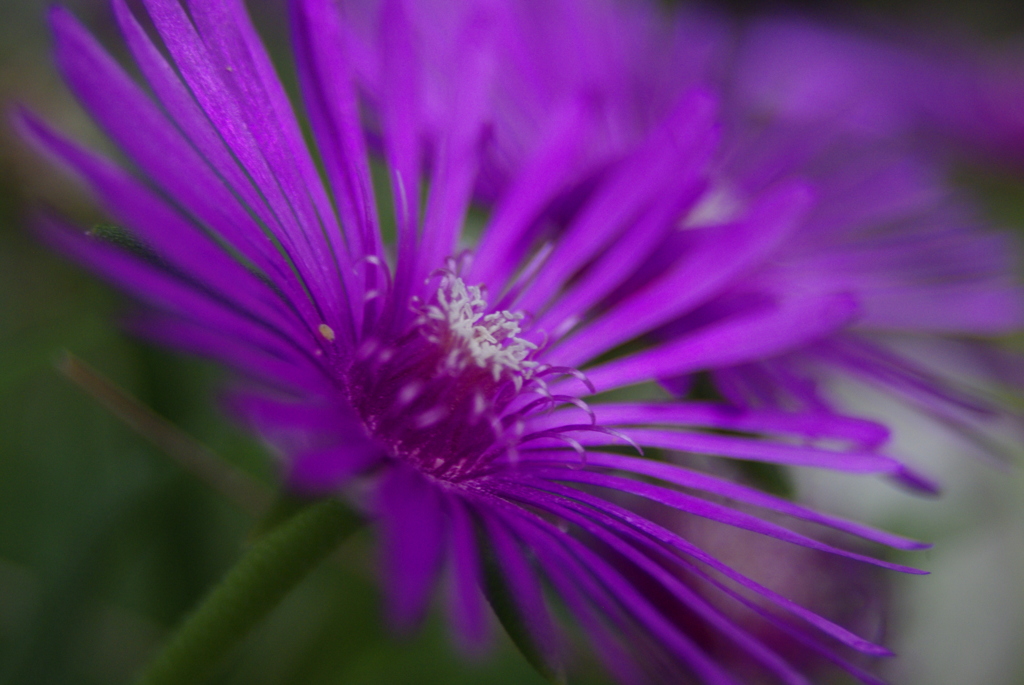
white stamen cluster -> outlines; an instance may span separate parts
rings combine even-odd
[[[440,325],[426,335],[434,343],[449,346],[449,352],[444,362],[446,370],[453,373],[461,372],[471,364],[491,371],[495,381],[499,381],[505,372],[511,372],[517,384],[529,378],[537,363],[526,359],[538,346],[517,336],[522,330],[519,323],[524,314],[507,310],[484,315],[488,304],[479,286],[467,286],[461,278],[453,275],[445,275],[437,292],[436,303],[424,307],[420,323],[433,322]]]

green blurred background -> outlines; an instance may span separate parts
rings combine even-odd
[[[28,229],[31,208],[47,203],[89,225],[102,220],[80,188],[22,147],[5,122],[0,139],[0,683],[7,685],[127,684],[171,626],[236,559],[254,522],[250,515],[217,495],[123,423],[55,369],[65,351],[72,351],[168,420],[268,487],[275,480],[271,460],[258,444],[227,422],[216,408],[217,370],[209,365],[149,347],[120,333],[115,323],[126,302],[120,296],[37,244]],[[946,501],[916,502],[901,494],[870,508],[879,522],[939,543],[938,549],[912,561],[936,572],[928,579],[897,580],[893,641],[906,652],[891,676],[904,683],[1024,683],[1022,573],[1024,563],[1024,481],[1019,470],[998,474],[972,461],[950,467],[956,480]],[[370,536],[361,533],[344,545],[344,563],[324,563],[235,654],[216,682],[278,685],[474,683],[524,685],[541,682],[497,630],[494,651],[484,660],[468,658],[450,646],[443,620],[435,611],[425,630],[410,639],[394,639],[381,623]],[[109,148],[62,87],[49,62],[42,0],[0,0],[0,109],[20,101],[97,148]],[[885,5],[888,16],[923,19],[934,25],[962,20],[979,31],[1010,35],[1022,24],[1019,4],[967,6],[946,2],[940,15],[931,5]],[[1023,183],[1013,172],[974,169],[965,178],[987,197],[996,221],[1024,227]],[[105,2],[80,0],[66,3],[117,52],[115,32]],[[286,47],[278,6],[266,1],[253,9],[278,52]],[[746,12],[762,8],[758,3],[734,2],[734,9]]]

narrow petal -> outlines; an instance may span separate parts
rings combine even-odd
[[[542,209],[566,188],[568,180],[583,156],[587,139],[593,128],[596,114],[588,101],[582,98],[573,98],[555,113],[535,150],[512,180],[512,184],[498,200],[491,218],[474,252],[474,258],[467,275],[469,281],[487,283],[500,292],[519,266],[529,247],[531,231]]]
[[[655,378],[675,376],[684,373],[737,364],[760,358],[773,356],[818,339],[848,324],[858,313],[857,300],[846,294],[824,296],[793,296],[751,315],[733,317],[644,351],[608,362],[586,371],[587,376],[599,392],[638,383]],[[569,365],[558,354],[552,353],[553,360]]]
[[[327,172],[335,189],[341,210],[342,225],[350,227],[361,241],[361,254],[383,255],[377,223],[377,213],[368,163],[366,145],[361,126],[351,66],[346,51],[345,36],[336,9],[326,0],[304,0],[291,3],[292,32],[298,70],[311,122]]]
[[[488,635],[488,620],[480,590],[483,580],[473,520],[466,504],[460,498],[452,496],[446,499],[449,520],[448,553],[452,575],[449,593],[449,605],[457,638],[463,647],[471,652],[479,651],[486,642]]]
[[[614,517],[614,519],[602,519],[604,526],[624,531],[627,526],[651,538],[674,548],[712,568],[746,588],[753,591],[813,626],[856,650],[876,656],[891,656],[892,652],[854,634],[842,627],[812,612],[743,575],[678,535],[653,522],[638,516],[632,512],[600,498],[571,488],[554,486],[550,484],[543,487],[567,498],[577,500]],[[687,564],[687,570],[698,571],[695,566]]]
[[[587,425],[562,427],[556,435],[568,436],[583,446],[603,446],[633,443],[637,445],[729,458],[753,460],[796,466],[824,468],[853,473],[897,473],[903,465],[891,457],[871,452],[838,451],[817,447],[768,441],[762,438],[750,438],[713,434],[649,428],[630,428],[621,435]],[[542,431],[524,436],[521,443],[548,447],[559,444],[554,431]]]
[[[293,491],[306,496],[326,496],[336,492],[351,478],[369,469],[379,462],[384,456],[377,445],[367,439],[360,426],[352,426],[356,429],[349,435],[345,445],[293,453],[287,463],[287,471],[283,479]],[[403,619],[398,619],[401,625]]]
[[[626,229],[637,212],[668,184],[677,185],[685,178],[696,184],[712,151],[716,136],[713,129],[716,104],[708,94],[696,92],[684,99],[672,113],[624,163],[603,184],[581,214],[559,239],[543,270],[525,292],[517,305],[526,311],[539,312],[552,301],[564,283]]]
[[[114,216],[181,273],[198,282],[215,297],[231,302],[235,307],[267,322],[269,326],[300,339],[309,335],[284,307],[280,299],[251,272],[234,260],[196,227],[139,182],[111,163],[65,140],[28,114],[23,114],[22,124],[38,144],[82,176],[90,183]]]
[[[520,520],[506,519],[532,541],[546,572],[559,587],[562,594],[572,594],[565,585],[568,579],[584,593],[587,603],[592,602],[606,616],[613,619],[624,612],[643,630],[656,639],[709,685],[736,685],[735,681],[724,672],[722,668],[675,626],[635,588],[631,582],[593,551],[574,538],[563,533],[557,536],[557,544],[550,537],[530,533],[530,529],[555,527],[549,523],[535,520],[527,521],[520,515]],[[534,499],[524,496],[524,502],[537,505]],[[620,630],[630,631],[629,624],[621,624]]]
[[[538,670],[554,675],[561,671],[562,660],[560,639],[544,600],[543,589],[527,557],[528,552],[523,549],[499,518],[491,514],[487,501],[478,508],[488,543],[487,551],[493,555],[493,571],[501,574],[502,588],[487,588],[493,602],[502,600],[494,597],[494,593],[504,593],[514,604],[515,620],[522,623],[524,636],[514,636],[517,642],[527,640],[530,644],[520,647]]]
[[[698,305],[727,285],[730,280],[765,256],[796,228],[809,203],[808,189],[802,184],[796,183],[778,188],[768,193],[755,204],[741,223],[718,230],[711,229],[704,239],[668,273],[617,304],[613,308],[577,333],[560,341],[561,348],[551,353],[560,365],[576,366],[634,337],[685,313]]]
[[[412,468],[396,465],[385,477],[379,488],[378,499],[381,528],[384,581],[388,589],[386,600],[387,615],[395,627],[404,631],[412,629],[422,618],[440,570],[444,535],[444,514],[441,501],[433,486]]]
[[[940,335],[1001,335],[1013,332],[1024,326],[1024,289],[1008,281],[1004,284],[953,284],[915,288],[901,287],[889,291],[875,292],[866,298],[862,325],[865,329],[910,331]]]
[[[326,323],[343,334],[354,336],[358,323],[354,310],[346,298],[359,302],[361,298],[352,281],[351,270],[340,267],[337,260],[344,254],[333,254],[319,216],[313,206],[306,183],[307,179],[296,167],[295,156],[304,154],[293,149],[287,118],[284,122],[266,83],[257,79],[252,55],[242,55],[235,63],[229,56],[233,38],[238,39],[237,33],[228,35],[236,26],[223,25],[224,35],[213,33],[213,46],[206,44],[177,0],[145,0],[149,13],[190,90],[212,124],[255,183],[273,211],[275,236],[282,241],[321,309]],[[230,71],[237,68],[254,77],[238,84]],[[233,15],[227,18],[233,23],[238,17]]]
[[[313,357],[290,354],[286,355],[261,347],[257,341],[231,334],[232,327],[221,321],[204,323],[190,318],[196,314],[196,308],[188,307],[188,312],[176,314],[156,311],[132,314],[123,324],[130,333],[153,342],[219,362],[260,384],[288,393],[302,393],[310,397],[323,396],[334,389],[323,369],[311,362],[317,351],[312,351]]]
[[[567,469],[563,471],[540,471],[537,475],[552,480],[590,484],[637,495],[691,514],[801,546],[861,561],[887,569],[915,575],[927,575],[924,571],[878,559],[832,546],[747,513],[677,491],[652,485],[631,479],[594,473],[577,469]]]
[[[421,92],[422,88],[416,45],[404,0],[383,0],[380,5],[378,32],[381,54],[381,90],[380,115],[385,160],[389,169],[396,212],[396,258],[395,299],[406,301],[414,285],[418,258],[417,254],[422,154],[420,138]]]
[[[486,15],[484,8],[474,8],[461,30],[458,45],[459,78],[447,104],[450,123],[435,145],[433,170],[419,249],[420,275],[425,277],[448,257],[456,254],[458,241],[476,177],[483,126],[489,113],[487,109],[495,57],[492,34],[495,17]]]
[[[678,428],[685,426],[759,433],[814,439],[826,438],[848,440],[864,449],[873,449],[884,443],[890,436],[889,428],[880,423],[864,419],[823,412],[791,412],[768,409],[752,409],[717,403],[688,401],[678,402],[613,404],[609,403],[596,403],[591,406],[596,423],[608,426],[659,426]],[[568,408],[528,421],[527,427],[530,431],[570,424],[577,418]]]
[[[66,10],[58,7],[52,11],[51,20],[55,38],[56,59],[66,81],[78,98],[111,137],[167,194],[224,238],[262,269],[279,274],[280,259],[270,241],[246,214],[223,181],[171,122]],[[127,24],[126,31],[132,37],[141,30],[121,1],[114,6]]]
[[[872,541],[898,549],[913,550],[928,549],[930,545],[811,509],[753,488],[670,463],[601,452],[589,452],[586,456],[586,464],[590,467],[602,467],[655,478],[673,484],[702,491],[836,529]],[[541,465],[546,460],[554,459],[559,455],[552,453],[533,456],[524,453],[524,467],[535,460]],[[555,459],[557,466],[578,465],[580,461],[578,454]]]
[[[962,391],[954,383],[944,381],[941,377],[902,355],[860,336],[848,335],[833,338],[815,348],[814,352],[818,352],[828,358],[845,366],[859,375],[902,393],[941,415],[955,409],[982,417],[996,417],[1001,412],[991,404],[978,397]]]
[[[248,311],[238,309],[227,302],[181,280],[160,267],[149,264],[119,248],[54,222],[44,220],[40,224],[41,236],[55,248],[83,263],[116,285],[136,295],[140,300],[188,319],[282,358],[314,360],[312,349],[304,350],[293,340],[280,334],[276,328],[252,317]]]
[[[256,185],[239,163],[187,88],[122,0],[112,0],[115,13],[127,43],[141,70],[169,116],[183,135],[217,175],[232,195],[231,199],[221,201],[217,194],[218,185],[214,183],[208,201],[229,215],[224,223],[214,218],[207,218],[208,209],[200,207],[189,207],[228,239],[237,231],[239,236],[238,245],[250,240],[263,259],[253,257],[244,248],[238,247],[270,276],[310,328],[314,328],[324,321],[324,315],[317,313],[293,267],[295,260],[288,245],[281,245],[274,212]],[[199,186],[193,178],[192,185]]]
[[[634,226],[628,231],[594,264],[589,267],[579,281],[572,284],[534,324],[537,329],[549,332],[555,339],[560,338],[593,307],[615,292],[641,268],[644,262],[664,240],[666,233],[676,229],[678,220],[695,201],[699,189],[687,182],[686,187],[668,187],[664,193],[665,199],[657,202],[639,218]]]
[[[346,263],[364,255],[351,253],[309,152],[288,98],[241,0],[227,0],[215,3],[198,0],[189,0],[189,11],[204,44],[209,51],[212,65],[222,65],[221,76],[230,92],[234,93],[242,110],[263,114],[253,131],[261,150],[297,216],[313,248],[329,265],[331,252],[338,259],[348,254]]]
[[[530,499],[531,503],[579,526],[588,533],[606,544],[626,561],[647,575],[651,581],[660,586],[670,595],[754,658],[789,685],[808,685],[809,681],[773,652],[729,620],[694,591],[660,565],[634,547],[636,534],[628,529],[615,526],[609,519],[590,510],[585,517],[573,512],[587,511],[564,498],[538,496]],[[612,532],[613,528],[623,532],[633,544],[628,543]]]

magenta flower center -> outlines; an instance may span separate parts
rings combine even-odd
[[[504,414],[515,399],[535,385],[534,376],[542,367],[531,358],[538,346],[520,337],[522,313],[506,311],[489,312],[481,287],[467,286],[459,276],[445,275],[431,302],[414,305],[418,315],[409,331],[394,339],[369,338],[363,343],[347,375],[348,393],[368,432],[395,457],[408,460],[424,472],[451,481],[471,476],[496,458],[507,455],[516,442],[515,419]]]

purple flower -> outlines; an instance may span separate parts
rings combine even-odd
[[[549,587],[591,638],[608,667],[625,682],[678,681],[685,674],[706,683],[736,683],[735,668],[695,636],[710,634],[783,683],[807,682],[798,669],[732,615],[738,606],[847,668],[866,682],[878,682],[848,661],[850,655],[886,656],[888,651],[742,574],[689,540],[640,513],[654,507],[885,568],[917,572],[822,541],[823,532],[910,550],[922,544],[818,512],[702,470],[643,455],[641,448],[852,472],[903,476],[905,467],[878,451],[886,432],[877,424],[832,413],[798,413],[672,399],[653,381],[750,363],[820,338],[855,318],[858,303],[845,289],[785,289],[775,266],[762,264],[805,222],[812,205],[805,183],[786,179],[749,192],[727,221],[680,232],[707,194],[720,132],[716,99],[699,89],[671,94],[657,120],[599,153],[600,173],[577,174],[579,157],[588,155],[597,103],[589,94],[560,101],[522,157],[492,189],[493,210],[485,221],[469,206],[489,160],[484,149],[495,124],[507,26],[484,6],[473,6],[449,27],[455,37],[436,69],[448,79],[426,79],[403,3],[383,3],[378,48],[359,43],[326,0],[296,1],[291,10],[299,82],[315,145],[312,150],[240,0],[208,1],[145,0],[161,49],[121,0],[113,5],[132,56],[153,93],[147,93],[61,8],[53,11],[57,61],[70,88],[140,173],[80,148],[26,113],[22,125],[40,146],[86,180],[128,236],[116,242],[48,220],[45,239],[147,305],[129,324],[136,334],[222,362],[244,378],[230,405],[278,450],[286,486],[303,494],[352,496],[379,525],[388,613],[399,628],[416,624],[444,567],[453,579],[447,604],[461,640],[479,645],[487,630],[484,593],[536,665],[553,673],[564,649],[543,597]],[[373,50],[380,88],[364,101],[353,85],[362,50]],[[366,117],[390,178],[389,190],[375,189],[363,129]],[[757,310],[766,293],[781,301]]]
[[[992,451],[1000,451],[992,439],[1014,415],[992,397],[999,383],[1019,394],[1022,385],[1002,370],[994,375],[977,360],[995,353],[983,340],[1024,328],[1024,295],[1016,275],[1017,246],[1009,234],[989,229],[976,207],[947,183],[950,141],[936,141],[935,126],[988,104],[962,95],[971,92],[965,80],[978,73],[969,60],[928,60],[928,54],[796,19],[756,19],[740,31],[715,15],[685,9],[665,16],[646,4],[554,2],[541,10],[526,2],[511,2],[503,14],[501,77],[493,100],[497,111],[478,192],[484,198],[507,186],[526,165],[522,151],[540,146],[545,123],[576,102],[588,103],[580,151],[562,174],[575,187],[588,188],[667,117],[674,101],[700,82],[722,93],[722,142],[709,162],[698,200],[688,206],[681,224],[690,231],[667,233],[642,272],[658,269],[693,250],[694,235],[724,228],[750,210],[760,196],[796,179],[807,183],[813,198],[807,211],[777,234],[763,234],[757,257],[749,262],[722,263],[718,274],[737,273],[651,333],[640,316],[605,317],[601,344],[622,343],[635,334],[692,338],[722,325],[742,327],[744,343],[760,346],[736,358],[737,346],[729,343],[680,374],[656,374],[665,385],[680,395],[692,391],[698,372],[710,371],[716,393],[738,406],[838,416],[851,411],[836,381],[851,378],[896,397]],[[427,54],[451,40],[452,18],[469,14],[481,3],[469,2],[420,5],[417,37]],[[362,79],[370,93],[381,92],[372,23],[356,21]],[[439,85],[458,72],[435,65],[422,71],[423,79]],[[566,362],[580,365],[593,349],[584,342]],[[903,473],[906,485],[934,490],[930,483]],[[562,204],[570,217],[579,196],[568,192]],[[1009,359],[1001,367],[1020,365],[1020,359]],[[942,79],[956,73],[953,86]],[[947,97],[953,87],[962,97]]]

